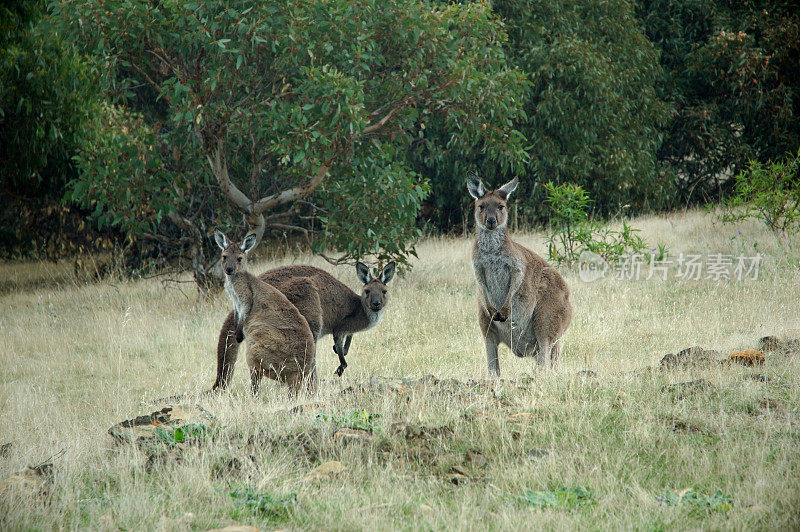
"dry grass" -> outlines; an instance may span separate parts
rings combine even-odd
[[[575,312],[556,371],[543,371],[501,349],[501,373],[506,380],[496,386],[485,383],[486,365],[476,318],[475,285],[469,261],[470,240],[433,239],[422,242],[413,272],[392,282],[391,301],[381,325],[355,337],[344,378],[332,377],[337,362],[328,337],[317,347],[322,393],[314,399],[290,400],[283,388],[267,383],[259,398],[249,396],[244,360],[238,364],[231,393],[196,401],[213,414],[215,436],[203,444],[153,460],[153,454],[113,443],[105,430],[115,423],[155,409],[148,399],[206,390],[214,380],[216,334],[230,303],[223,294],[208,304],[152,281],[82,285],[60,281],[57,287],[30,288],[28,266],[0,265],[0,279],[28,288],[0,295],[3,370],[0,379],[0,442],[13,445],[0,460],[0,479],[61,451],[47,497],[33,497],[10,488],[0,493],[0,529],[206,529],[238,522],[263,528],[361,529],[688,528],[800,528],[800,364],[797,357],[769,356],[761,369],[723,366],[644,372],[634,370],[657,364],[663,355],[695,344],[725,352],[753,347],[763,335],[800,337],[800,275],[772,236],[756,225],[714,226],[706,214],[691,213],[632,221],[650,243],[668,243],[671,257],[681,253],[751,253],[754,241],[766,258],[757,282],[581,281],[575,272],[566,272]],[[360,425],[373,429],[372,436],[350,443],[331,437],[339,425],[353,425],[352,411],[379,415]],[[392,392],[372,376],[419,378],[427,373],[448,381]],[[538,492],[555,492],[562,488],[590,490],[588,505],[562,497],[560,505],[540,508]],[[305,480],[306,473],[326,460],[340,460],[346,469],[332,480]],[[662,390],[663,385],[703,378],[713,386],[683,393]],[[541,235],[524,234],[517,239],[544,254]],[[345,269],[333,273],[355,288],[355,273]],[[668,501],[689,488],[698,495],[673,505]],[[411,438],[391,425],[397,421],[413,424]],[[280,413],[298,403],[307,403],[301,413]],[[594,370],[598,378],[577,377],[579,370]],[[262,506],[244,506],[246,492]],[[766,383],[747,377],[762,373]],[[279,263],[256,264],[259,271]]]

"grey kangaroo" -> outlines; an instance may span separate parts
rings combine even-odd
[[[517,177],[494,191],[487,191],[479,178],[471,173],[467,182],[469,194],[475,199],[474,214],[477,226],[477,236],[472,256],[479,296],[479,323],[485,342],[488,370],[491,376],[499,376],[498,344],[505,343],[517,357],[535,356],[537,363],[545,367],[553,366],[558,356],[560,340],[570,323],[572,314],[568,285],[560,274],[538,255],[512,240],[506,233],[508,198],[518,185]]]
[[[260,381],[263,376],[287,383],[292,390],[298,393],[303,387],[312,392],[316,390],[317,384],[315,357],[315,341],[307,322],[294,305],[277,289],[259,279],[247,271],[247,259],[257,240],[255,234],[248,235],[239,246],[218,229],[215,233],[215,239],[222,252],[222,265],[225,276],[225,288],[233,302],[234,312],[234,335],[241,340],[247,338],[247,359],[250,370],[252,392],[257,393]]]
[[[259,279],[275,287],[293,303],[306,320],[316,341],[329,334],[333,334],[334,342],[333,350],[338,356],[340,364],[335,371],[336,376],[341,376],[347,366],[346,360],[353,334],[372,328],[381,321],[388,299],[387,283],[394,277],[395,263],[389,262],[375,278],[364,263],[358,262],[356,266],[357,275],[363,286],[360,296],[324,270],[306,265],[293,265],[280,267],[261,273]],[[232,311],[224,322],[218,338],[217,359],[217,376],[211,391],[225,389],[228,385],[237,360],[240,337],[236,335],[235,317]]]

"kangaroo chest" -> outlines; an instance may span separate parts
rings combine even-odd
[[[474,260],[473,264],[478,277],[478,281],[488,301],[493,307],[497,309],[501,308],[507,296],[510,286],[512,270],[516,267],[513,257],[501,252],[496,252],[492,253],[478,253]]]
[[[244,315],[244,306],[241,300],[238,296],[236,290],[232,281],[231,281],[230,277],[226,276],[225,281],[225,289],[232,301],[235,313],[238,321],[240,317]]]

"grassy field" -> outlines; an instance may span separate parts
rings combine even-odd
[[[658,368],[662,356],[695,345],[727,353],[757,346],[760,336],[800,337],[800,272],[778,240],[756,224],[717,226],[707,214],[693,212],[632,220],[648,242],[667,244],[672,261],[682,253],[764,254],[757,281],[677,281],[673,264],[668,280],[582,282],[576,271],[565,271],[575,312],[556,369],[546,372],[500,348],[501,382],[489,383],[477,317],[475,284],[469,261],[471,239],[430,239],[420,244],[413,271],[391,282],[391,298],[381,325],[354,338],[343,379],[332,376],[338,363],[329,336],[316,349],[322,389],[317,397],[291,399],[283,388],[266,381],[258,398],[249,394],[244,356],[238,363],[231,392],[215,397],[200,396],[214,382],[216,334],[230,304],[224,293],[209,302],[197,302],[190,284],[162,286],[157,280],[76,284],[55,265],[0,264],[1,424],[0,480],[50,459],[53,465],[31,490],[17,477],[0,485],[0,529],[211,529],[239,523],[263,529],[697,529],[798,529],[800,520],[800,354],[767,353],[765,365],[753,368],[715,363],[669,369]],[[115,423],[161,408],[160,397],[190,393],[184,402],[199,405],[213,416],[187,444],[118,445],[106,432]],[[307,256],[253,265],[256,272],[287,262],[309,262],[326,268],[355,289],[358,283],[351,267],[335,269]],[[542,235],[518,234],[517,240],[544,254]],[[336,460],[339,472],[313,474],[316,466]],[[663,388],[667,385],[702,379],[696,387]]]

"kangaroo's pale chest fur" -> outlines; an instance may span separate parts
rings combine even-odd
[[[502,229],[492,231],[479,231],[475,252],[473,256],[473,265],[477,280],[488,302],[495,310],[499,310],[505,301],[510,287],[512,271],[521,269],[518,259],[512,255],[504,244],[506,235]]]
[[[378,312],[374,312],[368,309],[364,309],[368,322],[367,326],[364,330],[370,329],[377,325],[381,320],[384,313],[385,307]]]
[[[230,276],[226,275],[225,278],[225,289],[232,301],[238,324],[241,323],[246,319],[249,309],[246,308],[244,303],[237,293],[235,285]]]

